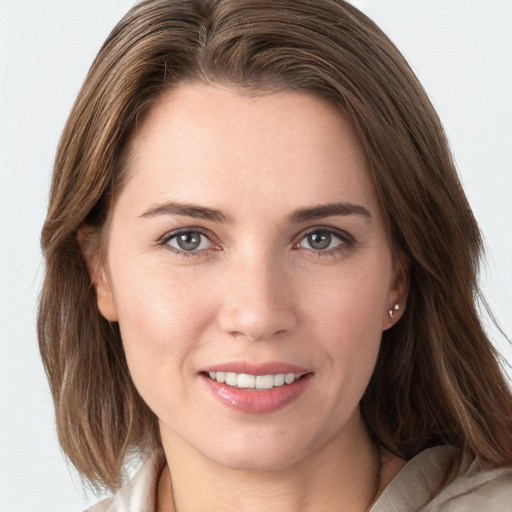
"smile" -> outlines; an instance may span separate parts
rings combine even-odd
[[[263,375],[255,375],[243,373],[226,372],[219,371],[215,372],[208,372],[209,378],[219,383],[225,384],[232,387],[242,389],[247,389],[266,390],[291,384],[300,378],[302,374],[288,373],[284,373]]]

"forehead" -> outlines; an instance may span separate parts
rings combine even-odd
[[[138,128],[131,141],[128,189],[140,196],[147,196],[145,200],[155,202],[172,199],[204,203],[235,202],[244,198],[253,200],[257,196],[264,202],[277,201],[284,205],[288,203],[318,203],[345,200],[374,204],[375,197],[366,158],[361,144],[351,125],[338,109],[325,100],[304,92],[290,91],[246,96],[229,87],[193,84],[181,86],[163,96],[153,107]]]

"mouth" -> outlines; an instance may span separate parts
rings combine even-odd
[[[295,401],[310,387],[314,373],[298,366],[281,363],[251,364],[244,362],[234,362],[211,367],[200,372],[201,379],[208,391],[221,403],[240,412],[258,414],[269,413],[285,407]]]
[[[204,374],[214,381],[234,388],[250,390],[250,389],[259,390],[268,390],[292,384],[304,376],[306,374],[294,373],[283,373],[260,375],[256,375],[245,373],[226,372],[222,371],[204,372]]]

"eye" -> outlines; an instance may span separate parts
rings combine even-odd
[[[171,235],[166,239],[166,244],[179,251],[191,252],[205,250],[211,248],[213,244],[204,234],[198,231],[181,231],[181,232]]]
[[[318,251],[327,251],[331,249],[334,249],[343,244],[348,242],[347,237],[329,230],[324,229],[320,229],[308,233],[302,238],[298,244],[298,247]]]

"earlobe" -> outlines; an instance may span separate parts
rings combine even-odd
[[[112,322],[118,321],[118,316],[112,292],[112,289],[105,265],[100,262],[99,253],[99,243],[97,229],[87,225],[82,225],[77,232],[77,237],[82,254],[84,258],[91,281],[95,289],[98,308],[103,317]]]
[[[383,330],[387,330],[398,322],[403,315],[406,306],[409,288],[408,267],[405,256],[402,256],[396,259],[393,281],[390,288],[387,306],[383,321]]]

